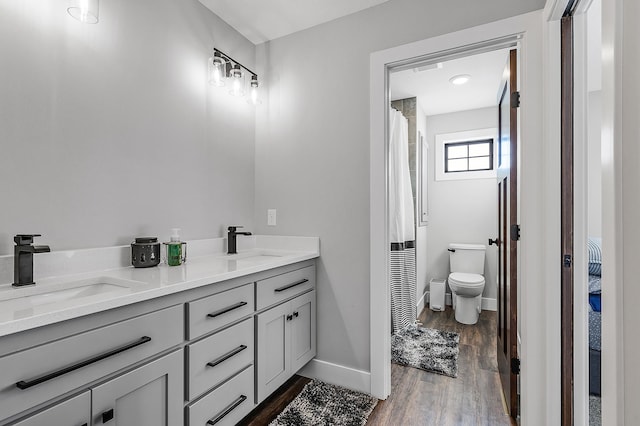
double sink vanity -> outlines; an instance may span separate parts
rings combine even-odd
[[[320,255],[318,238],[252,236],[239,239],[238,255],[225,255],[223,239],[189,241],[190,260],[178,267],[159,266],[145,269],[126,267],[128,246],[42,254],[36,258],[36,285],[16,289],[7,283],[0,288],[0,425],[38,426],[43,425],[88,426],[94,425],[177,426],[234,425],[316,355],[316,332],[315,259]],[[11,256],[0,257],[0,282],[8,282]]]

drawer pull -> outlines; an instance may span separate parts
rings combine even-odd
[[[247,345],[240,345],[240,346],[233,350],[227,353],[212,361],[207,363],[207,366],[212,367],[214,367],[225,361],[230,358],[238,354],[244,350],[247,349]]]
[[[219,414],[207,422],[208,425],[214,425],[220,421],[227,415],[246,400],[248,398],[244,395],[242,395],[228,406]]]
[[[106,423],[113,419],[114,417],[114,410],[112,409],[110,409],[102,413],[102,423]]]
[[[76,370],[105,359],[141,345],[152,340],[149,336],[144,336],[136,341],[122,346],[104,353],[58,370],[30,380],[17,382],[16,385],[19,389],[23,390],[45,382]]]
[[[308,279],[302,279],[302,280],[292,283],[282,287],[277,288],[273,291],[277,292],[281,292],[287,290],[291,288],[305,283],[309,281]]]
[[[218,311],[211,313],[208,314],[207,317],[214,318],[239,308],[248,304],[247,303],[243,301],[238,303],[222,309]]]

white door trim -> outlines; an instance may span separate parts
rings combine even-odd
[[[486,43],[514,36],[519,37],[521,107],[520,112],[520,154],[528,161],[520,163],[520,224],[522,224],[520,298],[527,302],[520,304],[520,334],[522,338],[522,373],[521,377],[522,417],[529,424],[547,424],[549,385],[555,386],[553,375],[559,372],[547,368],[547,353],[553,349],[547,340],[547,327],[557,327],[558,321],[550,325],[545,307],[548,295],[546,289],[554,285],[545,279],[546,246],[556,241],[559,248],[559,232],[554,233],[545,226],[545,219],[552,214],[547,211],[546,199],[553,196],[544,185],[548,182],[541,177],[553,174],[543,162],[546,158],[543,134],[543,49],[543,20],[541,10],[444,35],[372,53],[370,59],[370,256],[371,395],[385,400],[391,392],[390,365],[390,303],[389,296],[387,198],[387,157],[388,69],[393,64],[457,49],[463,50],[479,43]]]

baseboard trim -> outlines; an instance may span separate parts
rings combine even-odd
[[[494,298],[487,298],[483,297],[481,301],[481,309],[489,311],[497,311],[497,300]],[[452,297],[451,293],[445,293],[445,304],[451,307],[452,303]],[[423,297],[424,301],[424,306],[428,308],[429,300],[429,292],[427,291]]]
[[[297,374],[301,375],[308,378],[315,379],[347,388],[368,394],[371,394],[371,383],[370,372],[360,370],[316,359],[313,359],[302,368]]]
[[[429,291],[425,291],[421,298],[418,301],[416,305],[418,314],[425,308],[428,307],[428,299]]]

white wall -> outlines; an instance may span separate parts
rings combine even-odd
[[[587,178],[588,204],[588,234],[592,237],[602,237],[602,165],[601,142],[602,119],[601,118],[601,91],[588,92],[587,106],[588,128],[587,138],[588,152],[588,174]]]
[[[510,0],[493,0],[484,2],[421,0],[393,0],[372,8],[259,46],[259,55],[266,57],[268,99],[258,114],[256,149],[256,230],[261,233],[320,236],[321,242],[321,258],[318,265],[318,359],[366,371],[370,368],[369,194],[369,59],[372,52],[542,8],[544,1],[514,2]],[[266,208],[278,208],[278,226],[274,228],[266,226]]]
[[[429,278],[446,278],[449,274],[449,254],[447,250],[449,243],[470,243],[487,245],[488,238],[497,238],[497,198],[496,179],[435,180],[436,155],[435,138],[438,134],[459,132],[477,129],[497,128],[498,107],[485,108],[431,116],[427,116],[427,138],[430,147],[429,158],[430,165],[429,182],[429,204],[430,212],[429,245],[426,258],[427,266],[427,274]],[[496,245],[487,247],[485,259],[485,285],[483,297],[496,299],[497,293],[496,285],[497,253]]]
[[[640,121],[637,114],[640,109],[640,84],[636,76],[640,73],[640,52],[637,47],[640,36],[640,3],[636,0],[602,0],[603,24],[602,132],[603,188],[603,225],[602,360],[603,372],[602,379],[603,425],[632,425],[640,423],[640,371],[637,367],[637,361],[640,357],[640,343],[637,330],[640,323],[640,311],[637,307],[637,302],[640,298],[640,289],[637,278],[640,274],[640,263],[637,258],[640,251],[640,228],[637,219],[640,215],[640,192],[637,187],[640,180],[640,145],[637,138],[640,133]]]
[[[49,244],[53,250],[127,244],[136,236],[153,235],[168,238],[170,227],[181,227],[185,238],[218,237],[224,223],[253,226],[255,111],[250,105],[206,84],[206,63],[215,45],[252,68],[255,61],[255,46],[195,0],[111,0],[100,2],[100,23],[86,26],[67,15],[65,2],[42,0],[1,1],[0,5],[0,201],[0,255],[12,253],[12,236],[17,233],[42,233],[41,242]]]

